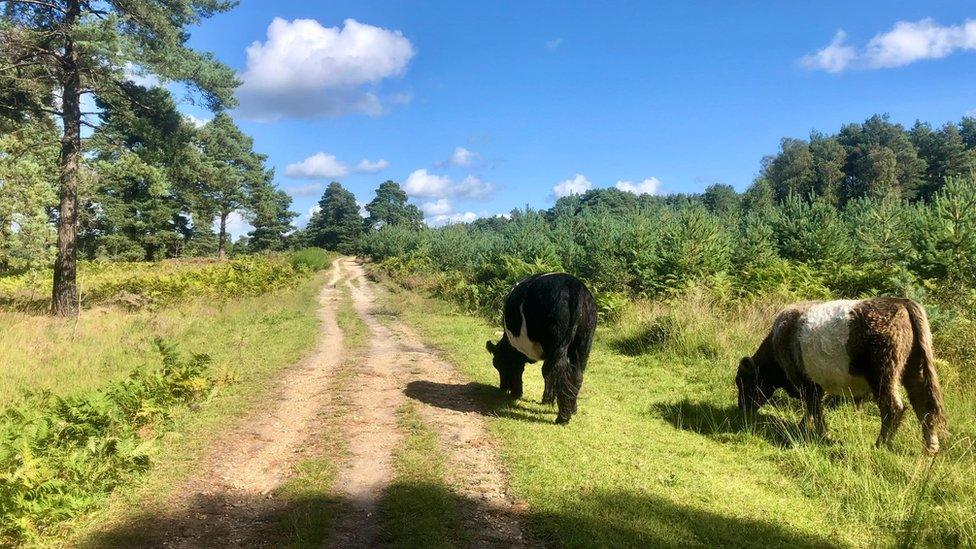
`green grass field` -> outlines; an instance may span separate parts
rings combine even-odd
[[[394,288],[386,304],[447,354],[471,380],[483,386],[483,398],[496,406],[489,427],[501,439],[514,493],[527,503],[529,532],[544,541],[570,547],[622,546],[665,547],[706,546],[971,546],[976,544],[976,464],[971,447],[974,430],[971,396],[953,375],[944,375],[952,436],[936,461],[922,457],[917,421],[907,418],[891,452],[872,448],[880,424],[876,406],[841,403],[828,411],[832,442],[805,441],[798,428],[799,404],[781,397],[765,410],[758,426],[744,426],[736,414],[733,380],[738,355],[750,353],[763,334],[758,328],[770,307],[754,307],[731,320],[708,317],[692,299],[671,313],[647,306],[624,315],[620,323],[600,327],[581,395],[580,412],[568,427],[553,426],[554,410],[537,404],[543,385],[537,365],[526,368],[526,397],[513,403],[497,393],[497,378],[484,349],[484,340],[497,338],[497,328],[483,320],[455,312],[447,303]],[[684,329],[661,329],[678,323]]]

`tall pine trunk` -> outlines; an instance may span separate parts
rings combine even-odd
[[[58,242],[53,281],[51,313],[55,315],[68,317],[78,315],[79,299],[76,279],[77,231],[77,195],[81,149],[81,89],[79,55],[73,40],[69,37],[66,42],[62,60],[62,111],[63,131],[60,156],[60,201],[58,223]],[[72,29],[80,13],[80,4],[78,0],[69,0],[65,28]]]
[[[226,223],[230,212],[221,212],[220,215],[219,233],[218,242],[218,259],[225,259],[226,255],[226,246],[227,240]]]

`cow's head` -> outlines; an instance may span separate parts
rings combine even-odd
[[[509,391],[517,398],[522,395],[522,375],[527,361],[526,357],[511,346],[504,336],[497,344],[490,340],[486,342],[486,348],[492,355],[494,368],[498,371],[500,380],[500,388],[504,391]]]
[[[748,415],[754,414],[759,408],[765,404],[776,388],[769,380],[765,379],[760,368],[752,357],[743,357],[740,362],[735,381],[738,391],[738,405],[741,412]]]

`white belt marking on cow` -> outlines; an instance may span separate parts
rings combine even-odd
[[[517,350],[533,361],[538,361],[544,359],[544,353],[540,344],[529,339],[527,332],[527,324],[523,310],[523,304],[520,304],[519,310],[521,317],[521,330],[517,337],[513,335],[506,322],[504,327],[505,333],[511,345]]]
[[[850,374],[850,358],[847,347],[850,331],[851,312],[859,300],[836,300],[813,306],[799,319],[797,334],[801,351],[804,370],[808,378],[822,387],[826,393],[837,395],[861,395],[869,392],[870,388],[865,378]]]

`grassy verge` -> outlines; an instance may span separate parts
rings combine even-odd
[[[318,334],[317,296],[326,275],[320,274],[295,286],[264,295],[216,305],[193,303],[158,312],[145,329],[149,334],[138,334],[135,339],[157,335],[169,341],[179,341],[179,348],[187,352],[207,352],[211,358],[213,369],[233,382],[225,385],[202,406],[175,410],[171,427],[153,447],[152,457],[155,468],[135,482],[118,489],[108,502],[99,509],[50,532],[39,543],[50,544],[56,539],[70,539],[73,545],[87,545],[104,538],[123,545],[140,543],[140,532],[130,526],[155,513],[162,516],[166,499],[194,472],[196,463],[208,450],[214,436],[233,418],[245,413],[259,401],[276,373],[299,360],[314,344]],[[141,316],[148,313],[129,313],[113,310],[104,314]],[[92,352],[97,353],[100,348],[92,346]]]
[[[352,377],[355,365],[363,359],[369,339],[369,329],[353,308],[350,293],[343,288],[336,311],[337,323],[343,334],[343,362],[332,381],[328,393],[331,399],[326,416],[322,418],[324,434],[316,457],[306,460],[297,466],[292,477],[275,492],[275,497],[281,504],[283,510],[276,520],[276,547],[298,547],[321,546],[331,535],[332,531],[343,515],[344,506],[333,490],[337,474],[348,452],[342,439],[339,422],[349,408],[344,389]]]
[[[536,404],[543,388],[537,366],[526,369],[525,398],[513,403],[492,398],[497,377],[484,350],[484,340],[496,338],[497,327],[480,319],[457,313],[446,303],[394,288],[387,305],[447,354],[470,379],[485,386],[485,399],[494,406],[490,428],[503,441],[503,456],[509,466],[513,491],[529,505],[527,527],[543,540],[570,547],[619,546],[856,546],[901,545],[963,546],[976,544],[976,468],[971,447],[973,430],[972,401],[963,386],[946,379],[953,440],[934,463],[921,456],[918,423],[907,417],[891,452],[872,448],[879,424],[876,406],[867,403],[858,410],[844,402],[828,411],[833,444],[805,442],[795,428],[800,412],[797,403],[779,398],[756,428],[742,425],[736,414],[733,380],[737,357],[750,352],[761,336],[768,307],[756,306],[723,316],[692,299],[664,309],[649,304],[624,314],[620,323],[600,327],[581,396],[580,413],[566,429],[553,426],[554,410]]]
[[[385,490],[379,505],[379,516],[381,531],[381,539],[385,546],[411,548],[444,548],[465,546],[456,507],[455,498],[445,482],[445,458],[439,449],[435,433],[425,425],[412,404],[406,404],[398,412],[398,426],[405,436],[394,456],[394,480]]]
[[[279,308],[266,294],[295,296],[297,285],[309,279],[309,273],[324,268],[335,255],[315,248],[287,255],[247,258],[226,262],[195,260],[154,263],[90,263],[82,268],[106,296],[122,296],[114,305],[85,308],[77,319],[52,318],[33,309],[21,310],[6,305],[19,291],[4,287],[23,283],[23,277],[0,277],[0,405],[13,401],[24,390],[48,390],[64,397],[92,389],[128,375],[134,367],[161,367],[163,358],[156,351],[155,339],[162,338],[186,350],[211,354],[217,364],[260,359],[247,346],[261,343],[249,336],[257,331],[250,324],[258,321],[259,326],[292,330],[290,322],[307,313],[290,302]],[[252,304],[260,310],[258,315],[247,313]],[[306,337],[315,315],[311,315],[306,323]],[[49,285],[32,292],[44,296]],[[254,365],[245,363],[241,370],[249,369]],[[285,346],[293,338],[285,337]]]

